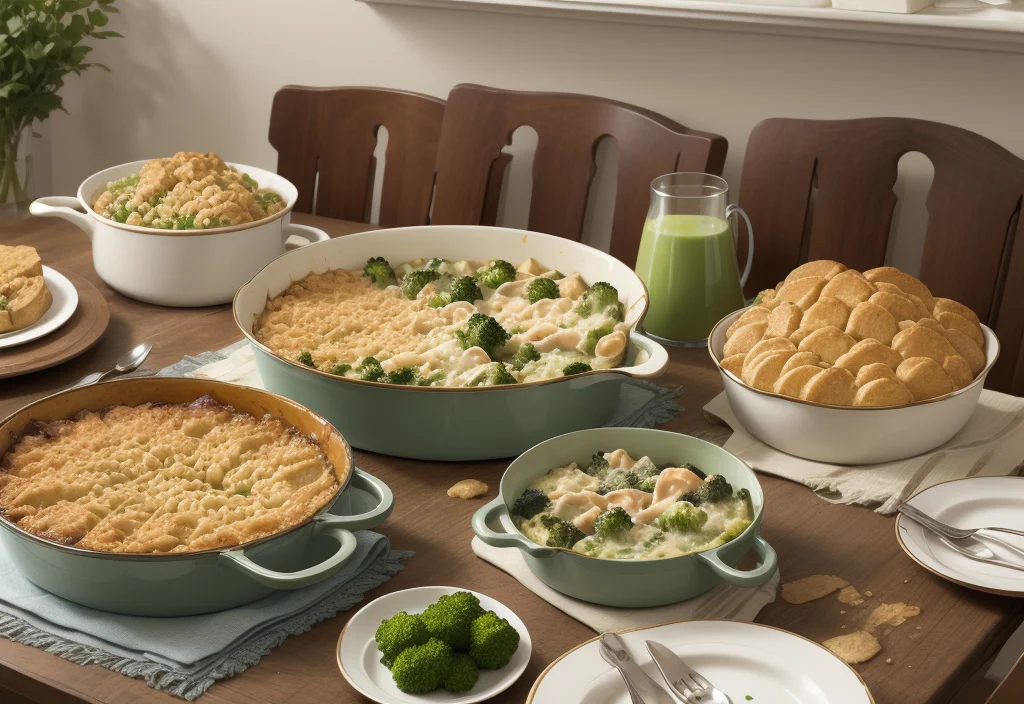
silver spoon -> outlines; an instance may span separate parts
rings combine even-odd
[[[71,386],[70,389],[77,388],[94,384],[115,373],[125,373],[137,369],[145,361],[153,346],[147,342],[138,345],[122,356],[116,362],[114,368],[101,373],[95,373],[87,375]]]

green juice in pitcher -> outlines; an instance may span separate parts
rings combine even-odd
[[[664,214],[645,222],[635,270],[648,287],[650,302],[643,326],[647,333],[670,341],[699,343],[705,341],[714,326],[721,318],[745,305],[737,267],[734,241],[728,220],[706,215],[690,214]]]

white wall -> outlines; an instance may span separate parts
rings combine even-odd
[[[273,169],[277,159],[266,138],[272,94],[281,84],[372,85],[407,89],[443,97],[456,82],[475,82],[507,88],[579,92],[614,98],[649,108],[694,128],[718,132],[731,142],[725,177],[736,183],[748,133],[758,121],[773,116],[836,118],[889,115],[922,117],[967,127],[1024,156],[1024,55],[746,34],[485,13],[370,5],[348,0],[121,0],[122,14],[112,23],[127,39],[103,41],[94,55],[112,68],[111,74],[95,71],[69,81],[64,93],[69,115],[55,114],[47,131],[53,183],[40,183],[40,190],[71,194],[84,176],[109,165],[183,150],[214,150],[232,160]]]

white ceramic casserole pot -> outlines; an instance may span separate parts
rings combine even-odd
[[[148,159],[106,169],[91,176],[80,185],[76,197],[43,197],[31,203],[30,212],[39,217],[61,217],[81,228],[92,241],[94,267],[105,283],[122,294],[141,301],[167,306],[186,307],[208,306],[230,302],[236,290],[265,265],[285,252],[285,241],[293,234],[309,243],[329,239],[328,234],[316,228],[290,223],[290,215],[297,197],[296,187],[279,175],[252,166],[229,164],[240,172],[248,174],[263,187],[269,187],[282,196],[286,204],[284,209],[260,221],[233,226],[198,230],[169,231],[123,224],[102,217],[92,210],[92,204],[110,182],[138,172]]]
[[[708,348],[712,359],[718,367],[732,411],[746,430],[763,442],[791,455],[811,460],[836,464],[863,465],[894,461],[928,452],[948,441],[967,423],[976,408],[986,377],[999,355],[999,342],[992,330],[982,324],[985,345],[986,365],[971,384],[955,392],[930,400],[893,408],[836,407],[801,400],[752,388],[721,367],[727,329],[745,309],[726,316],[712,330]]]

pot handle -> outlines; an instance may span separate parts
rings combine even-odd
[[[351,486],[362,490],[373,495],[378,501],[378,505],[373,509],[365,513],[353,515],[336,515],[328,513],[322,513],[315,517],[314,521],[319,524],[328,525],[353,531],[362,530],[374,527],[386,520],[393,511],[395,502],[393,492],[384,482],[361,470],[355,468]]]
[[[306,569],[288,573],[280,572],[260,566],[245,555],[245,550],[233,550],[219,554],[219,559],[225,561],[232,567],[244,573],[259,584],[276,589],[296,589],[317,583],[336,573],[350,558],[356,550],[357,544],[355,536],[348,530],[328,524],[322,523],[313,525],[314,537],[325,534],[337,541],[339,545],[338,550],[327,560]]]
[[[501,495],[481,508],[472,517],[472,527],[475,534],[485,543],[490,546],[501,548],[511,547],[520,548],[534,557],[549,557],[557,553],[556,549],[540,546],[518,533],[499,533],[490,529],[486,524],[488,520],[492,518],[501,510],[507,509]]]
[[[725,582],[742,587],[754,587],[759,586],[769,581],[776,571],[778,562],[777,553],[760,535],[755,535],[753,547],[760,560],[760,564],[755,568],[749,571],[739,570],[726,564],[719,558],[717,549],[698,553],[695,556]]]
[[[630,334],[630,343],[647,354],[647,359],[639,364],[634,366],[621,368],[629,376],[642,379],[655,377],[661,374],[667,365],[669,358],[668,351],[659,343],[633,330]]]
[[[84,231],[87,236],[92,237],[94,223],[90,215],[77,209],[81,205],[76,197],[56,196],[50,196],[37,199],[30,204],[29,212],[33,215],[40,217],[58,217],[70,221]]]
[[[328,234],[322,230],[309,226],[293,223],[286,223],[282,229],[282,236],[285,244],[288,244],[289,238],[293,236],[304,242],[294,242],[295,248],[318,242],[326,241],[330,238]]]

